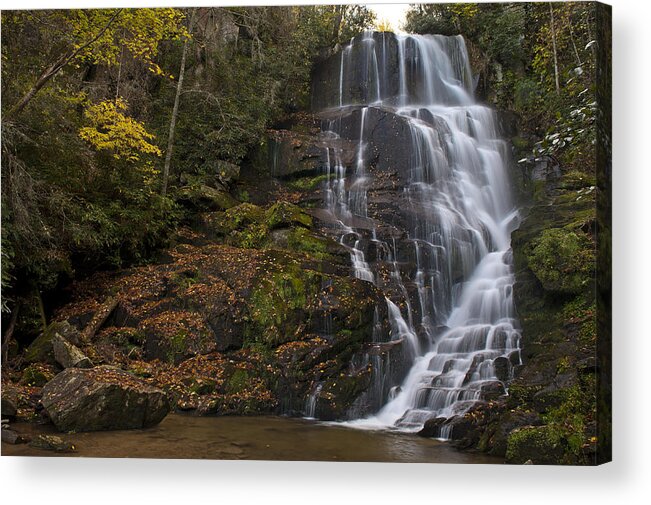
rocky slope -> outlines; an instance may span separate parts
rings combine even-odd
[[[290,200],[310,208],[321,180],[318,162],[280,182],[271,178],[269,161],[262,155],[259,165],[249,167],[242,174],[221,172],[202,180],[189,180],[181,200],[196,210],[196,219],[178,232],[177,245],[161,253],[156,263],[122,271],[101,273],[68,288],[69,301],[58,309],[48,330],[3,369],[3,398],[14,398],[20,417],[38,417],[48,399],[41,399],[42,387],[61,380],[63,366],[54,356],[54,341],[63,342],[85,359],[84,366],[107,365],[128,373],[131,378],[164,391],[172,408],[207,415],[278,413],[296,415],[307,415],[310,396],[318,385],[320,398],[314,414],[321,419],[342,419],[353,406],[358,413],[368,409],[361,394],[369,387],[372,370],[367,354],[386,352],[371,342],[373,315],[381,295],[372,285],[351,277],[349,249],[318,232],[320,222]],[[290,168],[293,156],[300,164],[312,155],[299,152],[312,118],[301,116],[295,131],[270,132],[270,139],[282,135],[291,147],[281,165]],[[117,415],[115,426],[101,425],[102,429],[119,427]]]

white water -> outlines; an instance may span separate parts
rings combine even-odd
[[[327,152],[328,175],[327,206],[339,224],[341,243],[350,247],[354,275],[379,287],[392,287],[390,297],[386,299],[389,331],[384,340],[398,343],[411,366],[402,384],[387,384],[387,377],[375,377],[383,407],[373,416],[347,423],[366,428],[394,427],[405,430],[419,430],[428,418],[458,416],[482,398],[483,388],[497,385],[494,360],[504,356],[511,363],[519,363],[519,335],[512,297],[513,278],[509,237],[518,220],[511,198],[506,170],[508,147],[499,137],[493,110],[476,103],[470,88],[472,80],[465,44],[461,37],[425,36],[398,36],[392,43],[369,32],[354,41],[341,52],[338,103],[333,106],[348,115],[352,106],[361,106],[356,160],[348,173],[337,148]],[[395,167],[402,176],[409,227],[405,238],[378,237],[378,224],[369,214],[368,201],[373,176],[367,155],[369,138],[366,126],[369,107],[388,110],[402,117],[408,126],[410,159],[406,166]],[[347,72],[359,64],[366,72],[361,88],[367,96],[352,98],[354,92],[345,86]],[[365,254],[371,245],[388,253],[372,262],[366,261]],[[378,270],[382,264],[391,271],[390,280],[383,286]],[[387,63],[392,55],[397,58],[397,71],[391,72]],[[326,126],[337,137],[337,119]],[[362,46],[353,51],[354,43]]]

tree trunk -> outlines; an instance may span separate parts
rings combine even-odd
[[[12,107],[6,115],[5,120],[9,120],[23,111],[31,100],[45,85],[49,80],[53,77],[83,50],[98,40],[111,25],[123,9],[118,9],[103,28],[91,39],[74,50],[69,51],[42,72],[36,82],[25,95],[21,98],[17,104]]]
[[[557,54],[556,35],[555,31],[554,18],[552,3],[549,3],[551,22],[552,41],[553,49],[554,72],[555,76],[555,86],[557,95],[560,95],[560,90],[559,75]]]
[[[13,336],[14,331],[16,326],[19,313],[21,307],[21,303],[22,302],[18,301],[15,306],[12,312],[10,321],[8,326],[4,334],[1,348],[2,356],[3,361],[6,363],[8,359],[8,353],[9,343]]]
[[[338,44],[342,20],[346,9],[347,9],[347,5],[335,5],[335,17],[333,25],[332,38],[332,43],[333,47],[337,42]]]
[[[20,99],[18,103],[11,108],[7,114],[7,119],[10,119],[20,113],[43,86],[66,65],[71,58],[71,54],[69,52],[43,71],[40,75],[36,82],[24,96]]]
[[[184,77],[189,40],[187,37],[183,45],[179,74],[170,124],[169,133],[163,172],[163,177],[161,193],[164,197],[167,193],[169,177],[171,160],[174,142],[174,138],[177,118]],[[189,23],[188,32],[191,35],[192,26],[196,10],[194,7]]]

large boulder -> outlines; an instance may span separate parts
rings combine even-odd
[[[44,386],[41,402],[51,420],[60,431],[92,431],[146,428],[156,425],[166,416],[170,409],[166,394],[161,390],[150,386],[130,373],[111,367],[98,367],[91,369],[68,368]]]

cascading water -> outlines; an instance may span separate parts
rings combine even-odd
[[[494,111],[476,103],[472,95],[472,76],[463,37],[407,36],[369,32],[352,40],[337,59],[338,95],[323,105],[323,128],[333,140],[351,140],[356,150],[346,167],[343,147],[326,148],[327,175],[326,204],[342,244],[349,248],[355,277],[375,284],[386,293],[387,331],[383,341],[401,348],[400,358],[408,363],[400,383],[391,384],[386,374],[390,364],[381,364],[377,356],[372,391],[380,408],[374,415],[351,423],[363,427],[395,427],[406,430],[418,430],[428,418],[459,416],[489,392],[503,386],[513,365],[519,364],[519,335],[512,297],[513,279],[510,249],[510,233],[517,225],[518,216],[511,199],[507,174],[508,148],[499,137]],[[382,213],[383,197],[378,196],[381,174],[392,174],[398,200],[394,214]],[[402,137],[383,146],[379,132],[390,120]]]

